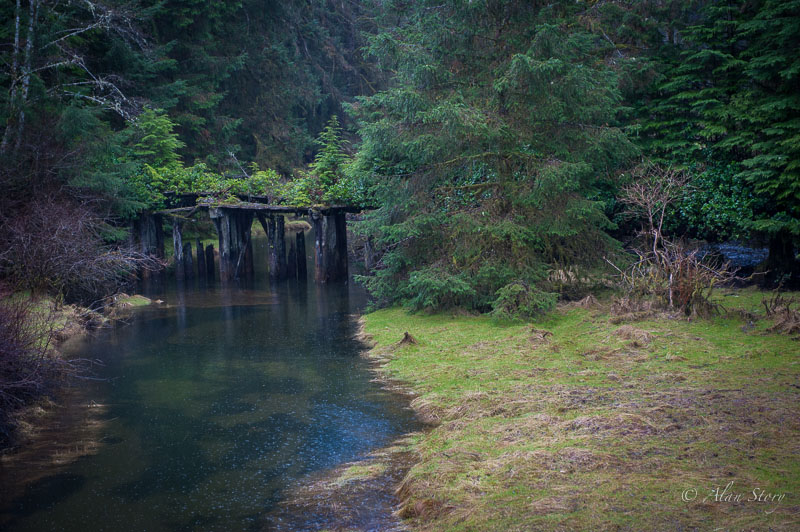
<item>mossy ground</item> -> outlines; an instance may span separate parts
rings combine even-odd
[[[370,354],[381,362],[384,375],[404,382],[418,394],[412,405],[437,426],[416,438],[413,447],[419,458],[401,486],[403,513],[418,530],[799,530],[800,526],[800,342],[792,337],[768,332],[761,299],[769,294],[743,289],[718,295],[728,312],[712,319],[651,318],[633,323],[614,324],[608,305],[565,305],[529,324],[498,323],[486,317],[410,314],[398,309],[379,310],[365,317],[365,331],[377,344]],[[784,494],[781,500],[753,501],[761,493]],[[407,330],[418,343],[398,343]]]

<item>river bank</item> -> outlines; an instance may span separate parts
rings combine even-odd
[[[118,294],[109,298],[101,313],[78,305],[64,305],[47,296],[34,297],[25,292],[9,295],[6,303],[19,309],[18,317],[24,319],[23,329],[17,335],[29,337],[20,341],[30,343],[32,348],[27,363],[33,368],[48,360],[58,361],[48,375],[49,381],[43,381],[38,397],[20,397],[29,401],[12,413],[12,430],[0,446],[0,468],[19,458],[20,453],[28,455],[34,447],[36,455],[53,454],[53,464],[71,461],[66,456],[86,454],[64,450],[64,444],[74,449],[80,446],[56,437],[53,427],[59,427],[59,433],[75,424],[84,424],[75,420],[86,418],[74,412],[70,380],[80,376],[84,369],[72,365],[64,356],[61,349],[64,344],[126,317],[130,309],[151,304],[151,300],[139,295]],[[42,453],[43,444],[48,447],[47,442],[58,442],[53,447],[53,451]],[[21,368],[22,374],[34,371]]]
[[[631,313],[612,306],[611,301],[566,305],[530,324],[502,324],[485,317],[409,314],[394,308],[365,315],[363,328],[376,344],[371,353],[386,377],[404,382],[417,396],[411,404],[424,419],[438,423],[432,431],[414,436],[409,450],[419,458],[398,488],[408,526],[418,530],[713,529],[791,530],[800,521],[800,406],[800,345],[795,336],[774,331],[775,319],[767,318],[760,301],[769,295],[751,289],[728,292],[719,298],[726,311],[708,320],[689,320],[651,313]]]

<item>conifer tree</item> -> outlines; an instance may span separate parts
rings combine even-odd
[[[797,58],[800,51],[800,1],[763,0],[756,2],[703,2],[698,11],[687,17],[694,20],[682,31],[679,39],[650,58],[664,73],[653,99],[640,99],[642,143],[649,154],[669,163],[686,165],[698,173],[699,195],[713,200],[707,209],[742,214],[728,225],[738,228],[733,232],[766,237],[770,244],[769,279],[777,281],[788,276],[800,280],[800,267],[794,251],[800,232],[800,114],[797,88],[800,81],[800,67]],[[721,237],[729,235],[729,231],[713,231],[713,225],[694,215],[690,233]],[[719,194],[722,190],[737,191],[734,199]],[[733,170],[737,183],[728,183]]]
[[[597,191],[635,151],[615,123],[615,113],[621,99],[616,74],[606,61],[612,51],[606,39],[573,22],[589,15],[586,5],[563,1],[547,4],[491,1],[451,2],[385,2],[390,29],[371,37],[370,49],[380,67],[396,72],[390,89],[358,101],[354,107],[363,141],[352,171],[375,182],[375,194],[383,207],[371,215],[363,228],[385,252],[374,275],[365,281],[382,302],[402,301],[414,308],[460,306],[483,310],[513,308],[526,315],[550,305],[555,300],[542,281],[549,266],[565,267],[598,259],[611,243],[603,229],[610,227]]]

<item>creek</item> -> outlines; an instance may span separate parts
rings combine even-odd
[[[165,303],[135,310],[129,322],[68,345],[70,354],[95,361],[92,380],[81,381],[72,400],[99,408],[96,452],[40,475],[10,501],[0,501],[4,528],[10,531],[67,531],[262,530],[266,519],[290,490],[316,474],[361,457],[419,426],[406,402],[375,384],[357,336],[357,316],[366,303],[366,294],[352,283],[327,286],[294,281],[271,285],[267,281],[227,286],[198,280],[181,287],[174,284],[153,295]],[[257,263],[264,264],[263,241],[257,245]],[[304,529],[300,515],[293,526]],[[265,272],[256,272],[256,278],[265,279]]]

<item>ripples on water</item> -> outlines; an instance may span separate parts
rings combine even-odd
[[[352,314],[363,308],[364,294],[354,286],[317,287],[312,283],[289,283],[242,288],[203,287],[200,281],[182,291],[173,289],[160,296],[167,304],[140,310],[129,325],[102,332],[95,338],[72,346],[73,353],[103,362],[97,374],[109,380],[85,383],[79,395],[83,401],[104,405],[100,451],[37,481],[6,507],[7,530],[26,531],[261,530],[264,516],[293,484],[301,483],[305,476],[355,459],[418,426],[402,401],[371,384],[367,364],[359,355],[362,348],[354,339],[356,324]]]

